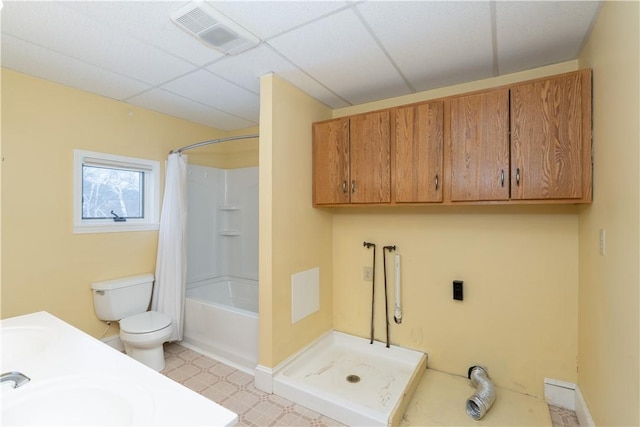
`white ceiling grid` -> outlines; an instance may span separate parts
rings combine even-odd
[[[599,2],[591,2],[565,1],[552,3],[553,7],[545,6],[545,2],[507,2],[496,2],[496,15],[497,25],[499,69],[501,74],[505,74],[564,61],[568,58],[576,58],[590,30],[599,7]]]
[[[599,11],[599,1],[390,1],[211,1],[207,3],[261,39],[259,46],[234,56],[224,55],[188,35],[171,22],[170,13],[189,3],[184,1],[5,1],[1,12],[2,66],[10,69],[223,130],[241,129],[256,125],[259,119],[259,76],[273,72],[333,109],[523,70],[576,58]]]
[[[343,11],[299,28],[270,40],[269,44],[313,77],[351,104],[357,104],[377,99],[381,99],[409,93],[408,87],[381,49],[371,47],[375,45],[375,40],[351,9]],[[363,50],[363,45],[369,48]],[[330,29],[341,29],[336,31]]]
[[[492,46],[490,2],[409,2],[397,11],[393,2],[384,2],[383,4],[367,3],[358,6],[361,13],[405,75],[415,90],[420,91],[475,80],[492,76]],[[389,20],[388,16],[394,16],[394,20]]]

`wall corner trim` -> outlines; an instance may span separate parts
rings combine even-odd
[[[581,427],[596,427],[592,418],[586,402],[578,385],[563,381],[546,378],[544,380],[544,392],[545,400],[548,404],[568,409],[575,411]]]
[[[324,333],[299,351],[291,355],[276,366],[272,368],[267,367],[259,364],[255,369],[255,386],[260,390],[272,394],[273,392],[273,380],[277,373],[299,356],[318,342],[326,335],[332,333],[334,330],[329,330]]]
[[[575,411],[576,396],[575,392],[576,384],[558,380],[548,378],[544,378],[544,395],[547,403],[556,406],[568,409]]]
[[[272,394],[273,392],[273,378],[274,370],[270,368],[266,367],[262,365],[258,365],[255,369],[255,387],[260,390],[267,393]]]
[[[581,427],[595,427],[595,423],[591,415],[587,405],[586,401],[583,396],[579,386],[576,386],[576,393],[575,398],[576,402],[576,407],[575,411]]]

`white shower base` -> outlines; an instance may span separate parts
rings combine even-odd
[[[273,392],[279,395],[350,426],[375,426],[398,425],[417,385],[426,368],[426,355],[420,352],[395,346],[386,349],[385,344],[375,341],[371,345],[369,340],[333,331],[303,351],[278,371],[273,378]],[[359,382],[353,383],[346,380],[349,375],[359,376]]]

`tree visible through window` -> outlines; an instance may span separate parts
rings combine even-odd
[[[82,219],[102,219],[118,217],[129,218],[144,218],[144,172],[122,169],[82,165]]]
[[[160,163],[154,160],[75,149],[74,153],[73,214],[73,233],[97,233],[159,230],[159,207]]]

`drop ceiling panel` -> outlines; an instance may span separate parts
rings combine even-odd
[[[400,8],[396,2],[366,2],[356,6],[361,14],[403,74],[417,91],[430,89],[492,76],[493,66],[491,20],[490,2],[445,2],[404,2]]]
[[[333,109],[443,86],[575,59],[599,11],[601,1],[467,1],[213,1],[207,2],[263,40],[262,45],[234,56],[224,56],[181,31],[170,19],[170,13],[185,5],[187,1],[76,1],[5,1],[2,13],[2,66],[20,72],[226,130],[244,128],[258,123],[259,97],[259,76],[272,72]]]
[[[170,82],[162,86],[163,89],[215,108],[223,110],[231,114],[250,121],[258,122],[259,118],[259,96],[208,72],[204,70],[198,70]]]
[[[409,90],[402,78],[355,14],[350,9],[330,16],[272,39],[268,43],[315,79],[348,102],[355,104],[407,94]]]
[[[75,11],[98,22],[106,22],[112,29],[152,45],[161,50],[197,65],[204,65],[224,56],[224,54],[206,45],[180,29],[170,18],[171,13],[183,6],[186,2],[164,1],[131,1],[126,4],[127,13],[123,13],[123,1],[74,1],[61,3],[66,7]]]
[[[179,74],[189,72],[193,66],[184,61],[144,43],[113,30],[68,8],[62,6],[60,2],[7,2],[2,12],[2,32],[41,46],[45,46],[54,51],[110,71],[151,84],[161,83]]]
[[[228,56],[207,67],[208,70],[251,91],[256,94],[259,94],[260,88],[260,76],[272,72],[277,73],[281,70],[295,68],[292,64],[272,50],[266,45],[262,44],[257,47],[248,51],[241,55],[233,56]]]
[[[323,16],[346,6],[349,3],[342,1],[216,1],[208,3],[261,39],[265,40]]]
[[[131,98],[127,102],[133,105],[164,113],[171,116],[178,117],[208,126],[227,131],[246,128],[257,125],[257,121],[255,122],[237,117],[220,110],[206,106],[178,95],[159,89],[154,89]]]
[[[7,35],[2,35],[2,64],[14,70],[44,79],[114,99],[120,100],[137,93],[147,90],[150,86],[136,80],[131,79],[83,62],[54,52],[44,48]],[[42,68],[42,62],[48,65]]]
[[[333,109],[347,107],[345,106],[353,105],[338,96],[327,88],[305,73],[295,69],[289,70],[280,70],[278,73],[279,76],[304,92]]]
[[[501,74],[509,73],[549,64],[575,59],[586,38],[600,6],[600,2],[582,1],[527,2],[496,2],[498,66]]]
[[[259,95],[260,87],[260,76],[270,73],[275,74],[329,106],[335,109],[349,105],[306,74],[267,45],[262,44],[257,47],[237,56],[228,56],[208,67],[208,70]]]

